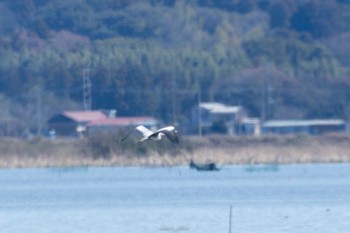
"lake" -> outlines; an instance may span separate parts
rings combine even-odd
[[[314,232],[318,233],[327,232],[348,233],[350,229],[350,164],[302,164],[304,165],[254,166],[225,166],[218,172],[198,172],[187,167],[167,167],[157,168],[135,167],[117,168],[111,167],[23,169],[0,169],[0,228],[2,233],[41,233],[104,232],[127,233],[184,232],[207,233],[229,233],[231,207],[231,232],[268,233],[286,232],[295,233]]]

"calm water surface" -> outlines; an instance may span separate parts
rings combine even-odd
[[[231,232],[270,233],[288,232],[292,233],[321,232],[350,233],[350,164],[324,164],[310,165],[286,165],[275,167],[251,166],[228,166],[217,172],[197,172],[186,167],[164,168],[86,168],[64,169],[57,168],[45,169],[0,169],[0,232],[4,233],[91,232],[97,233],[106,232],[124,233],[187,232],[210,233],[229,232],[230,206],[232,206],[231,225]]]

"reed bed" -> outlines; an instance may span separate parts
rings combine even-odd
[[[164,166],[187,165],[191,159],[199,163],[212,162],[223,165],[238,164],[278,164],[301,163],[321,163],[350,162],[350,139],[348,135],[340,135],[336,134],[314,137],[303,135],[286,136],[282,137],[274,136],[250,137],[237,137],[213,136],[200,138],[196,137],[187,137],[182,139],[180,145],[174,145],[166,141],[160,142],[139,143],[132,141],[122,144],[117,136],[106,135],[94,138],[84,139],[60,139],[52,140],[41,138],[26,140],[14,138],[0,138],[0,168],[44,167],[65,167],[96,166]]]

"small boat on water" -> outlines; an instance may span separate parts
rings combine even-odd
[[[190,169],[196,169],[198,171],[218,171],[220,170],[215,163],[212,162],[203,164],[198,164],[193,161],[194,160],[191,160],[189,165]]]

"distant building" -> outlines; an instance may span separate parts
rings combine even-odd
[[[262,134],[295,134],[302,133],[312,135],[319,135],[327,133],[336,132],[346,132],[346,122],[342,120],[336,119],[330,119],[320,120],[314,119],[316,120],[271,120],[267,121],[262,124]]]
[[[115,117],[116,110],[112,110],[107,112],[103,111],[65,111],[62,113],[56,115],[49,119],[48,124],[50,131],[55,133],[55,136],[62,136],[81,137],[85,136],[89,134],[100,132],[116,132],[122,128],[129,128],[134,127],[137,125],[143,125],[151,129],[156,129],[159,125],[159,121],[152,117],[144,116],[122,117]]]
[[[240,129],[239,134],[242,135],[252,135],[257,136],[261,134],[261,132],[260,119],[256,118],[245,118],[241,120],[240,125]]]
[[[87,124],[94,121],[107,118],[107,115],[101,111],[65,111],[61,113],[54,116],[48,120],[48,126],[50,130],[54,130],[57,136],[72,136],[74,137],[79,136],[83,136],[85,133]]]
[[[90,122],[87,126],[87,131],[89,135],[96,133],[109,132],[117,132],[122,129],[129,129],[134,127],[138,125],[143,125],[151,130],[156,130],[159,126],[160,122],[156,119],[152,117],[146,116],[136,116],[132,117],[125,117],[107,118],[101,119],[94,121]]]
[[[229,135],[250,134],[257,134],[259,130],[259,119],[247,118],[246,113],[243,107],[239,106],[230,106],[215,102],[202,102],[192,110],[192,123],[199,132],[199,126],[202,134],[219,133],[224,133]]]

